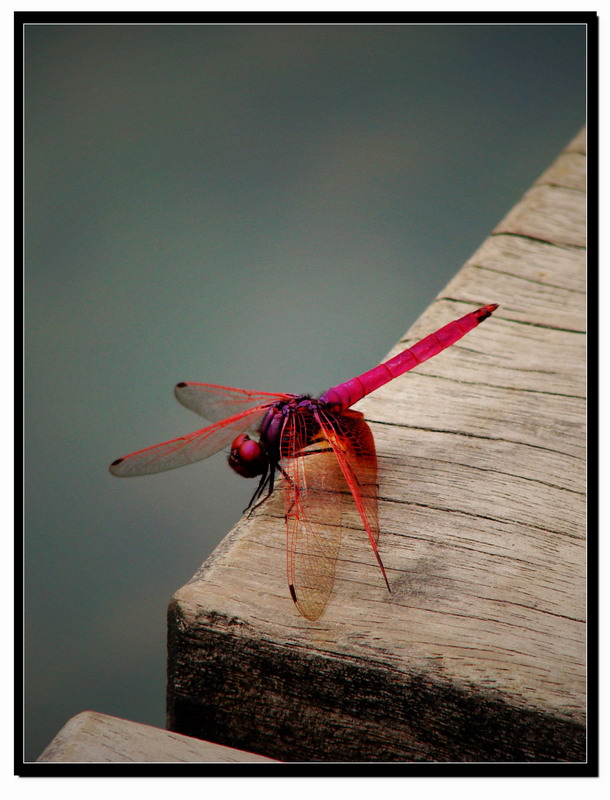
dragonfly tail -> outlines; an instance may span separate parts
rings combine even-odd
[[[330,389],[320,396],[320,400],[326,403],[335,411],[343,411],[367,395],[426,360],[436,355],[456,342],[486,319],[499,307],[496,303],[486,305],[449,323],[387,361],[360,375]]]

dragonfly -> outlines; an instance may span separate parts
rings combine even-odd
[[[343,531],[355,527],[364,528],[387,589],[392,592],[379,549],[377,458],[373,435],[362,413],[351,408],[362,398],[454,344],[492,314],[499,304],[488,304],[453,321],[383,363],[362,374],[325,391],[318,399],[306,394],[257,392],[206,383],[182,382],[175,386],[175,396],[184,406],[212,423],[192,433],[137,451],[114,461],[108,469],[117,477],[132,477],[162,472],[197,462],[229,447],[228,464],[240,476],[260,479],[247,509],[254,509],[272,494],[277,472],[282,478],[286,533],[286,564],[289,593],[299,613],[313,622],[321,615],[333,590],[336,563]],[[352,514],[346,514],[346,497]],[[357,525],[345,521],[356,519]]]

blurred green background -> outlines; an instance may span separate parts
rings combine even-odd
[[[25,28],[26,238],[26,758],[33,761],[69,717],[87,708],[159,726],[164,726],[166,606],[173,592],[188,580],[241,514],[254,486],[230,472],[222,455],[189,468],[131,481],[111,478],[106,465],[120,456],[206,424],[174,401],[172,390],[178,380],[195,380],[261,390],[317,393],[378,363],[501,218],[585,123],[586,28],[582,25],[31,25]]]

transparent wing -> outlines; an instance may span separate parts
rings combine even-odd
[[[217,452],[231,443],[237,433],[247,431],[258,425],[273,403],[266,403],[239,413],[189,434],[160,444],[137,451],[117,460],[110,465],[110,472],[117,477],[132,477],[156,473],[173,469],[202,460]]]
[[[183,382],[176,385],[174,392],[179,402],[189,409],[213,422],[220,421],[244,411],[249,408],[264,405],[269,405],[280,400],[288,399],[294,395],[279,394],[243,390],[235,388],[203,383]]]
[[[330,444],[352,496],[362,523],[365,529],[388,590],[390,589],[385,569],[379,554],[377,545],[379,534],[377,503],[378,488],[377,479],[377,462],[374,440],[369,427],[361,413],[349,410],[337,415],[319,409],[317,416],[326,441]]]
[[[341,520],[349,495],[341,469],[333,450],[322,434],[310,441],[313,416],[294,414],[288,418],[281,438],[281,464],[284,474],[283,488],[287,533],[287,575],[290,593],[300,613],[312,621],[320,616],[331,594],[335,576],[335,565],[341,542]]]

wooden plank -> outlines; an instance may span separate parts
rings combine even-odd
[[[69,720],[39,757],[37,762],[78,762],[97,763],[120,762],[153,762],[157,763],[176,762],[253,763],[260,762],[273,763],[271,759],[153,727],[91,711],[84,711]]]
[[[489,302],[501,304],[494,316],[442,354],[383,387],[357,405],[369,421],[376,440],[380,471],[380,547],[393,591],[387,593],[363,532],[343,539],[334,593],[322,616],[313,623],[298,615],[288,595],[285,576],[283,507],[278,493],[235,527],[190,582],[176,593],[169,610],[168,728],[291,761],[332,760],[581,761],[585,760],[585,137],[582,131],[500,224],[395,348],[392,354],[458,316]]]

